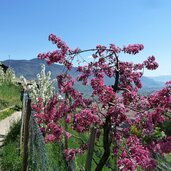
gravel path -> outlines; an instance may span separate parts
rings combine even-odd
[[[0,121],[0,145],[1,147],[4,135],[6,135],[8,132],[11,124],[15,121],[19,120],[21,117],[21,111],[17,112],[14,113],[10,116]]]

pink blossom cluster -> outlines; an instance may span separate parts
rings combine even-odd
[[[149,96],[149,99],[151,106],[159,108],[159,107],[163,109],[169,109],[167,110],[171,109],[171,88],[168,86],[166,86],[166,87],[156,92]]]
[[[83,132],[89,130],[92,125],[98,123],[98,119],[99,120],[97,116],[98,115],[96,115],[92,112],[93,111],[89,109],[85,109],[81,111],[81,112],[74,115],[74,130],[77,130],[79,132]]]
[[[42,99],[40,98],[39,97],[39,101],[37,105],[36,104],[32,105],[32,109],[35,111],[35,115],[34,115],[36,119],[38,124],[40,125],[40,129],[45,138],[45,142],[47,143],[48,142],[58,141],[62,135],[63,133],[63,129],[58,123],[59,119],[64,116],[60,112],[60,105],[57,111],[56,105],[59,103],[59,102],[56,95],[54,95],[52,99],[49,102],[43,109]]]
[[[168,85],[171,85],[171,79],[170,81],[168,81],[164,84]]]
[[[144,64],[146,68],[150,70],[154,70],[158,68],[159,65],[158,64],[155,60],[155,57],[153,56],[149,57],[148,58],[148,59],[144,61]]]
[[[60,74],[62,75],[58,75],[57,78],[58,82],[58,86],[60,93],[67,93],[71,98],[73,103],[68,106],[70,109],[70,111],[74,111],[78,108],[83,107],[85,108],[91,104],[92,100],[88,98],[89,99],[84,98],[80,92],[74,88],[74,81],[70,75],[68,74],[64,75],[66,74]],[[66,103],[65,105],[67,106]]]
[[[103,51],[104,53],[107,48],[106,46],[97,45],[96,47],[97,51],[97,55],[98,54],[101,56],[103,53]]]
[[[53,34],[50,34],[49,37],[49,41],[52,41],[53,44],[57,44],[56,45],[59,50],[56,50],[52,52],[44,53],[40,53],[38,56],[39,59],[46,59],[48,64],[52,64],[56,62],[62,64],[64,64],[68,70],[71,70],[72,66],[72,63],[68,61],[66,57],[69,52],[76,53],[80,52],[78,48],[74,50],[73,51],[69,49],[69,48],[64,41],[63,42],[60,38]]]
[[[53,122],[47,124],[47,128],[45,129],[47,129],[46,134],[47,134],[45,138],[45,141],[46,143],[49,142],[59,141],[63,133],[63,128],[62,128],[57,124]]]
[[[120,170],[125,171],[129,170],[134,171],[136,171],[138,166],[141,166],[141,168],[147,170],[151,170],[155,168],[156,164],[150,153],[150,151],[141,144],[139,140],[136,136],[129,136],[126,141],[126,145],[129,150],[130,151],[123,149],[122,153],[118,161],[118,165],[120,169]]]
[[[128,110],[123,103],[118,103],[118,99],[114,104],[109,106],[107,110],[107,115],[110,115],[111,117],[111,123],[116,126],[120,126],[121,124],[125,122],[129,122],[128,119],[127,115],[126,117],[126,112],[128,112]]]
[[[126,48],[124,45],[123,50],[125,53],[136,55],[134,54],[140,53],[138,52],[144,49],[144,46],[141,44],[135,44],[133,45],[128,45]]]
[[[70,161],[75,159],[76,154],[83,154],[81,153],[85,152],[80,149],[65,149],[64,151],[64,155],[66,159],[66,161]]]
[[[91,85],[93,89],[93,95],[97,95],[100,102],[104,103],[102,104],[108,104],[106,103],[113,102],[115,100],[116,96],[115,91],[114,93],[113,88],[108,86],[104,85],[103,79],[102,78],[98,78],[96,77],[91,80]]]
[[[136,109],[141,111],[137,116],[136,121],[137,119],[137,125],[142,128],[141,129],[144,135],[146,135],[153,134],[154,128],[168,119],[165,114],[170,113],[171,111],[171,91],[169,87],[170,86],[168,86],[159,91],[156,92],[147,97],[140,96],[142,97],[140,98],[139,99],[139,103],[137,100],[135,105],[134,105]]]
[[[126,88],[131,91],[133,91],[131,90],[135,91],[141,88],[142,88],[142,84],[140,78],[141,80],[142,74],[142,72],[135,71],[138,69],[134,67],[136,66],[131,62],[120,62],[120,74],[121,72],[120,79],[120,83],[122,87]],[[136,88],[138,89],[133,89]]]
[[[52,41],[53,44],[56,44],[57,48],[61,49],[61,54],[65,55],[67,52],[69,48],[64,41],[60,40],[62,39],[53,34],[50,34],[49,37],[49,41]]]
[[[110,44],[110,49],[112,52],[119,53],[121,52],[121,49],[115,45],[114,44]]]
[[[159,145],[159,149],[161,153],[161,154],[166,153],[171,153],[171,136],[168,137],[163,140],[162,140],[158,143]]]

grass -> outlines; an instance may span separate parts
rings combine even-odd
[[[0,120],[4,119],[9,116],[16,111],[20,110],[21,108],[20,92],[21,88],[19,85],[11,84],[7,84],[3,83],[1,84],[0,85]],[[9,107],[12,107],[10,106],[15,106],[12,108],[10,108],[6,110],[3,110]]]
[[[0,86],[0,110],[2,110],[8,107],[13,105],[17,105],[21,106],[20,96],[20,92],[21,88],[19,85],[11,84],[6,84],[2,83]]]
[[[0,112],[0,121],[11,115],[13,113],[19,110],[18,108],[14,107],[9,109],[8,109],[2,112]]]
[[[17,154],[19,153],[18,144],[17,142],[11,142],[9,143],[5,146],[4,147],[2,153],[2,159],[0,165],[1,163],[1,169],[2,167],[3,171],[20,171],[21,169],[21,159],[19,155]]]
[[[169,162],[171,165],[171,154],[168,154],[164,155],[164,156],[168,163]]]
[[[20,171],[22,166],[21,163],[22,160],[20,156],[19,155],[19,140],[20,130],[21,122],[19,121],[15,122],[14,122],[10,128],[10,130],[9,132],[5,138],[4,142],[4,146],[0,149],[0,170],[2,169],[4,171]]]
[[[9,102],[5,100],[1,99],[0,100],[0,108],[1,110],[8,107],[9,106]],[[0,96],[1,96],[1,95],[0,94]]]
[[[68,170],[66,164],[65,159],[64,161],[63,150],[62,151],[63,147],[62,148],[60,143],[49,143],[45,145],[47,146],[46,147],[48,155],[48,170],[51,171],[58,170],[58,169],[62,171],[65,170],[67,171]]]

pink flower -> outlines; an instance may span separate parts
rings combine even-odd
[[[123,51],[126,53],[135,55],[136,53],[140,53],[138,52],[144,49],[144,46],[141,44],[135,44],[133,45],[128,45],[128,46],[123,48]]]
[[[65,132],[65,134],[68,140],[72,135],[68,132]]]
[[[66,123],[71,123],[71,115],[68,114],[66,120],[65,119]]]
[[[145,63],[143,63],[147,69],[152,70],[153,70],[157,69],[159,65],[158,64],[155,60],[155,57],[153,56],[149,57],[148,58],[148,59],[143,62]]]
[[[46,143],[50,142],[54,142],[56,138],[53,134],[50,134],[46,136],[45,141]]]
[[[64,150],[64,154],[67,162],[68,161],[74,160],[74,159],[76,155],[77,154],[81,154],[82,152],[82,150],[80,149],[66,149]]]
[[[92,110],[88,109],[86,109],[82,110],[79,114],[75,114],[74,119],[74,129],[79,132],[83,132],[89,130],[92,124],[93,124],[98,122],[98,118],[94,113],[93,115]]]

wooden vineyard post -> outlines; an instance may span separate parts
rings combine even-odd
[[[22,171],[27,171],[28,167],[28,149],[29,133],[29,122],[31,114],[31,99],[28,99],[26,106],[26,113],[24,123],[24,135],[23,140],[24,138],[23,151],[23,160]]]
[[[93,127],[91,130],[89,141],[88,146],[87,159],[86,160],[85,171],[91,171],[91,167],[93,158],[94,147],[96,134],[96,128]]]
[[[20,156],[23,156],[23,138],[24,128],[24,124],[26,113],[26,107],[27,103],[26,105],[27,100],[26,99],[28,98],[28,94],[27,96],[25,92],[23,93],[22,104],[22,112],[21,121],[20,136]]]

